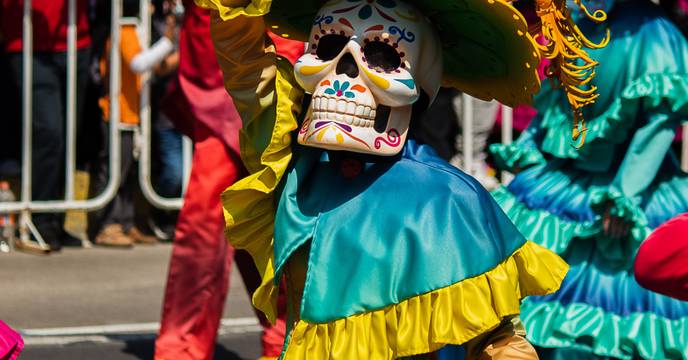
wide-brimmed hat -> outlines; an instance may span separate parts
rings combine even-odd
[[[507,105],[513,105],[531,102],[533,95],[539,90],[540,84],[536,69],[541,57],[535,42],[529,33],[527,24],[522,14],[505,0],[402,0],[406,3],[413,5],[436,26],[443,44],[445,83],[455,87],[473,96],[486,100],[495,99]],[[326,1],[322,0],[273,0],[266,18],[271,30],[281,36],[307,41],[316,13]],[[363,7],[382,6],[377,2],[384,2],[383,6],[400,0],[370,0],[359,5]],[[341,0],[342,5],[353,1]]]

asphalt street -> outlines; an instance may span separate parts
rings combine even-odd
[[[21,331],[28,344],[20,360],[139,359],[152,360],[153,343],[159,320],[171,245],[160,244],[153,246],[141,246],[127,250],[98,248],[88,249],[66,249],[59,253],[46,256],[31,255],[18,252],[0,255],[0,318],[14,328]],[[234,268],[216,351],[216,359],[256,359],[259,355],[259,330],[239,273]]]
[[[154,337],[137,335],[133,338],[121,337],[111,337],[108,342],[86,341],[61,345],[28,345],[18,360],[89,360],[93,359],[100,360],[152,360],[153,356]],[[219,338],[215,351],[214,360],[233,360],[256,359],[260,356],[260,345],[257,333],[252,333],[224,335]]]

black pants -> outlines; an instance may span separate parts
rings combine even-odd
[[[35,52],[33,64],[32,145],[32,200],[53,200],[62,199],[64,194],[66,123],[67,60],[65,52],[52,53],[46,52]],[[76,109],[77,131],[82,128],[82,112],[88,75],[89,49],[77,50]],[[62,230],[62,214],[35,214],[34,222],[48,243],[58,241]],[[17,89],[23,89],[22,78],[22,63],[23,58],[21,53],[13,53],[8,55]]]
[[[118,192],[114,199],[102,210],[100,222],[102,226],[113,224],[121,224],[126,232],[133,227],[135,218],[134,195],[134,191],[136,188],[138,172],[136,168],[136,162],[133,155],[134,141],[132,131],[121,131],[121,180]],[[101,163],[105,168],[108,164],[107,159],[103,159]],[[107,170],[101,172],[107,174]]]

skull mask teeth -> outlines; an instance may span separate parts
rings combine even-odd
[[[333,0],[324,5],[316,17],[311,31],[308,51],[295,64],[296,79],[304,89],[312,94],[312,100],[298,137],[299,144],[334,150],[344,150],[382,155],[394,155],[400,151],[405,141],[411,117],[412,104],[420,97],[421,88],[432,99],[438,90],[442,75],[441,50],[437,36],[428,21],[414,8],[397,0]]]

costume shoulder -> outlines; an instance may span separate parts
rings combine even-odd
[[[336,163],[330,160],[326,154],[317,151],[300,158],[289,176],[278,208],[275,231],[275,255],[278,273],[296,248],[311,241],[308,288],[319,291],[305,291],[301,317],[312,322],[324,322],[386,307],[412,297],[452,285],[490,270],[505,260],[527,242],[487,192],[472,178],[438,158],[430,148],[409,141],[399,161],[366,164],[361,174],[353,178],[342,177]],[[303,168],[299,162],[309,163]]]

